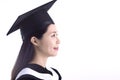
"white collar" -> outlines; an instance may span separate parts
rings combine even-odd
[[[18,74],[15,80],[16,80],[23,75],[27,75],[25,74],[30,75],[31,75],[36,77],[40,79],[47,80],[58,80],[59,78],[58,74],[51,68],[46,68],[52,72],[53,76],[49,74],[45,73],[40,73],[30,68],[23,68]]]

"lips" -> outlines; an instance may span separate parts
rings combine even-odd
[[[54,47],[53,49],[58,51],[59,48],[58,47]]]

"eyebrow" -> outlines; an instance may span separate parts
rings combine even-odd
[[[52,33],[57,33],[57,31],[51,31],[53,32],[49,32]]]

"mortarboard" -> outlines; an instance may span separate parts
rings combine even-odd
[[[19,29],[20,29],[21,33],[23,39],[29,36],[30,38],[30,35],[33,35],[33,33],[42,32],[42,30],[40,30],[40,27],[48,26],[49,24],[54,24],[53,20],[52,20],[47,11],[51,8],[51,7],[56,1],[57,0],[52,0],[54,1],[51,1],[45,4],[34,9],[19,16],[18,17],[17,19],[10,29],[7,34],[8,35],[13,32]],[[48,24],[48,25],[44,25],[47,24]]]

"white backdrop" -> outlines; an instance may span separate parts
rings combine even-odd
[[[58,55],[55,57],[50,58],[47,65],[49,66],[53,66],[59,70],[62,75],[63,79],[64,80],[120,80],[120,1],[118,0],[59,0],[55,3],[54,7],[51,8],[49,12],[51,16],[56,23],[56,25],[58,28],[60,39],[61,40],[60,49]],[[5,35],[14,22],[16,20],[17,16],[34,8],[51,0],[1,0],[0,3],[0,56],[0,79],[3,80],[10,80],[10,77],[11,71],[16,59],[20,48],[22,43],[21,37],[19,33],[19,31],[13,32],[15,33],[8,36]]]

